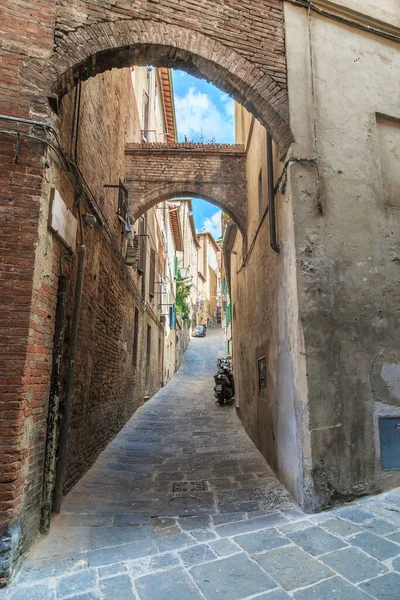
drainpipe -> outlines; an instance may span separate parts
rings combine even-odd
[[[268,181],[269,218],[270,232],[270,246],[276,253],[280,253],[280,247],[277,242],[276,225],[275,202],[274,175],[273,157],[272,138],[268,131],[267,133],[267,159]]]
[[[40,531],[45,535],[49,531],[56,466],[57,436],[57,431],[59,408],[62,357],[65,328],[65,320],[67,297],[67,289],[68,277],[61,272],[58,285],[53,354],[51,380],[49,398],[49,404],[47,422],[47,433],[44,471],[43,494],[42,502]]]
[[[84,268],[86,251],[86,247],[82,243],[78,250],[78,260],[77,275],[75,287],[74,304],[71,327],[71,339],[68,360],[62,423],[60,433],[59,450],[53,506],[54,512],[58,514],[60,511],[65,473],[66,455],[68,439],[68,431],[71,408],[73,385],[73,380],[77,345],[80,311],[83,283]]]

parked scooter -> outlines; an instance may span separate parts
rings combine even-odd
[[[235,391],[234,388],[234,380],[231,361],[229,358],[218,358],[217,362],[218,372],[214,377],[215,381],[214,393],[218,403],[223,406],[225,401],[228,402],[233,399]]]

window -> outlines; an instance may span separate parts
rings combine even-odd
[[[142,136],[143,141],[149,141],[149,128],[150,106],[150,76],[151,70],[147,69],[146,74],[147,79],[146,84],[146,88],[143,92],[142,115],[142,121],[143,125]]]
[[[150,271],[149,290],[149,294],[153,299],[155,292],[155,273],[156,253],[155,251],[152,247],[150,250]]]
[[[132,362],[134,367],[138,366],[137,365],[138,357],[138,352],[139,330],[139,310],[135,306],[134,321],[133,341],[132,358]]]
[[[146,354],[146,389],[147,393],[149,391],[150,381],[150,377],[151,355],[151,326],[147,324],[147,333]]]
[[[258,183],[258,204],[259,218],[260,220],[263,214],[263,176],[262,169],[261,169],[259,174]]]

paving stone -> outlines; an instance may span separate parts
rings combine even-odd
[[[58,599],[67,597],[75,593],[80,593],[92,590],[97,586],[97,579],[96,572],[94,569],[76,573],[76,574],[66,576],[57,581],[56,587],[57,597]]]
[[[226,538],[223,538],[210,543],[210,546],[215,553],[222,557],[241,551],[239,547],[230,540]]]
[[[190,567],[202,563],[211,561],[217,558],[217,555],[205,544],[200,544],[182,551],[179,554],[183,563],[185,567]]]
[[[288,594],[285,592],[281,590],[275,590],[257,597],[253,600],[291,600]]]
[[[286,525],[280,526],[277,528],[279,532],[284,533],[284,534],[302,530],[315,526],[315,524],[310,522],[311,521],[299,521],[297,522],[293,522]]]
[[[136,600],[136,596],[133,591],[132,587],[132,583],[128,575],[121,575],[103,580],[101,582],[101,591],[103,600]]]
[[[226,558],[191,568],[191,574],[207,600],[238,600],[277,587],[275,582],[260,568],[243,553]]]
[[[272,550],[262,554],[255,555],[254,558],[261,567],[269,574],[287,591],[313,584],[332,575],[332,571],[327,567],[299,548],[295,547],[287,547]]]
[[[100,600],[100,595],[97,593],[92,591],[87,593],[76,595],[68,598],[68,600]]]
[[[224,537],[224,536],[229,537],[241,534],[264,529],[270,527],[275,527],[281,524],[287,523],[288,521],[284,516],[279,513],[276,513],[244,521],[234,522],[216,527],[216,531],[219,536]]]
[[[96,528],[90,531],[91,545],[93,550],[101,548],[111,547],[129,543],[133,543],[145,541],[152,541],[153,538],[152,533],[150,528],[146,526],[128,526],[124,527],[118,527]]]
[[[177,525],[175,525],[175,526],[163,529],[154,529],[153,532],[154,537],[158,539],[163,538],[165,538],[171,536],[175,536],[181,533],[181,528]]]
[[[101,579],[109,577],[127,572],[126,567],[124,564],[118,563],[119,564],[114,564],[102,567],[100,567],[97,569],[99,576]]]
[[[145,556],[149,556],[158,552],[153,542],[144,543],[135,543],[92,551],[86,554],[87,560],[90,567],[96,566],[100,566],[127,561],[131,561]]]
[[[161,529],[159,530],[168,529],[177,525],[177,521],[175,518],[167,517],[154,517],[150,519],[150,524],[152,529],[154,530]]]
[[[276,529],[271,528],[257,532],[237,536],[232,539],[241,547],[250,554],[260,553],[271,549],[291,544],[289,539],[279,534]]]
[[[346,507],[339,509],[334,510],[338,516],[347,519],[356,523],[364,523],[374,517],[370,513],[357,507],[352,507],[348,506],[350,507]]]
[[[348,522],[338,518],[333,518],[325,521],[321,523],[322,527],[335,535],[343,537],[347,537],[363,531],[362,527],[358,525]]]
[[[191,531],[191,535],[199,542],[205,542],[217,539],[217,535],[213,532],[209,530],[193,530],[195,531]]]
[[[113,523],[114,526],[126,526],[124,525],[133,526],[145,525],[150,522],[150,518],[145,515],[137,515],[133,514],[127,515],[121,514],[123,515],[118,514],[114,516]]]
[[[90,514],[63,514],[59,516],[53,517],[51,521],[51,529],[59,528],[80,527],[104,527],[110,525],[114,515]]]
[[[177,566],[180,562],[176,554],[170,553],[166,553],[152,557],[151,558],[149,564],[149,570],[152,571],[163,569],[173,566]]]
[[[14,591],[11,591],[10,600],[55,600],[56,596],[55,594],[54,585],[46,582],[47,583],[39,583],[39,584],[27,587],[20,587]]]
[[[379,535],[386,536],[398,530],[399,528],[397,524],[391,523],[383,519],[374,519],[373,521],[363,524],[364,529],[368,530]]]
[[[400,596],[400,574],[396,573],[389,573],[380,577],[379,577],[360,585],[363,590],[378,600],[399,600]]]
[[[75,527],[69,528],[59,527],[57,531],[57,536],[50,536],[42,537],[29,554],[29,558],[33,560],[39,559],[52,558],[55,556],[60,556],[71,555],[81,553],[90,549],[89,529],[82,527]]]
[[[295,600],[370,600],[370,597],[365,594],[365,593],[339,577],[334,577],[304,590],[295,592],[293,596]]]
[[[351,539],[352,545],[357,546],[369,554],[380,560],[384,560],[391,558],[400,554],[400,547],[392,542],[379,537],[372,533],[366,532],[357,535]]]
[[[199,516],[184,517],[179,519],[178,522],[179,526],[184,530],[193,531],[191,530],[208,529],[211,525],[211,518],[206,515],[197,515]]]
[[[314,556],[318,556],[325,553],[345,547],[346,543],[326,531],[320,527],[314,527],[299,531],[286,534],[291,540],[309,553]]]
[[[391,493],[386,494],[383,498],[384,501],[395,506],[400,507],[400,495],[394,492],[389,492]]]
[[[400,572],[400,557],[395,559],[394,559],[392,563],[393,567],[396,571]]]
[[[201,595],[184,569],[179,567],[179,568],[170,569],[165,572],[148,575],[135,580],[135,585],[141,600],[203,600]]]
[[[319,559],[346,579],[353,583],[357,583],[387,572],[387,568],[381,563],[356,548],[351,547],[325,555]]]
[[[397,543],[400,544],[400,532],[396,532],[398,533],[392,534],[386,537],[389,539],[389,540]]]
[[[185,533],[181,533],[179,534],[164,538],[158,539],[156,541],[157,546],[160,552],[166,552],[181,549],[195,544],[195,540],[189,535]]]
[[[298,508],[292,507],[294,508],[282,508],[281,511],[285,516],[292,520],[305,519],[306,519],[308,515],[304,513]]]
[[[242,512],[238,512],[234,513],[229,513],[217,515],[213,515],[212,518],[214,525],[221,525],[245,520],[248,518],[247,517],[246,513]]]
[[[37,560],[27,560],[17,578],[17,583],[23,583],[29,581],[61,576],[72,572],[76,572],[87,569],[87,554],[78,554],[59,557],[55,557],[51,559]]]

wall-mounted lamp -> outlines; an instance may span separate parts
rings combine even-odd
[[[93,228],[94,228],[97,223],[97,221],[96,216],[88,213],[85,213],[82,218],[85,225],[90,227]]]

